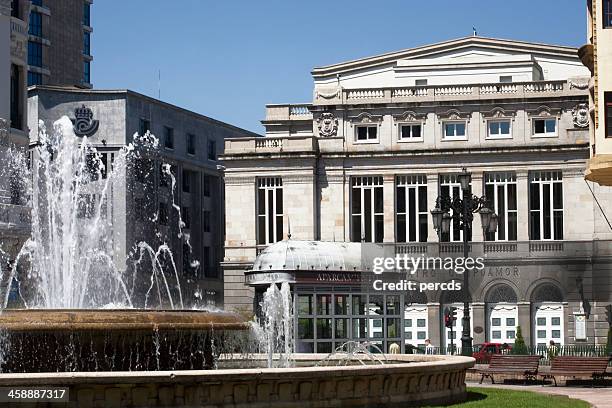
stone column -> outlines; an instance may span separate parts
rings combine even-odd
[[[443,347],[443,340],[441,337],[441,331],[440,308],[440,303],[427,303],[428,315],[428,335],[431,341],[433,346]]]
[[[437,173],[427,173],[427,198],[428,212],[435,207],[437,198],[439,193],[439,179]],[[439,240],[436,230],[434,228],[432,219],[431,214],[428,214],[428,242],[438,242]]]
[[[472,225],[472,242],[480,242],[484,241],[484,238],[482,228],[482,224],[480,216],[478,213],[475,213]],[[483,176],[482,171],[477,173],[472,173],[472,194],[478,197],[484,196],[484,191]]]
[[[517,171],[516,175],[517,179],[517,241],[529,241],[529,201],[528,203],[529,195],[529,186],[528,171]]]
[[[530,302],[518,302],[518,324],[521,328],[522,334],[524,339],[527,346],[534,345],[532,342],[531,317],[531,313]]]
[[[487,326],[486,321],[486,317],[485,302],[476,302],[472,303],[473,325],[472,329],[473,333],[473,344],[477,344],[482,343],[486,341],[486,328]],[[477,326],[481,328],[480,333],[477,332],[480,330],[476,330]]]
[[[388,243],[395,243],[395,176],[392,174],[385,174],[383,177],[383,194],[384,208],[383,206],[384,214],[384,235],[383,242]]]

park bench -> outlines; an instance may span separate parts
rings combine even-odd
[[[556,387],[557,385],[556,377],[589,378],[593,380],[603,379],[606,374],[606,370],[610,361],[610,357],[586,357],[564,356],[556,356],[551,361],[551,365],[550,372],[543,375],[543,379],[552,378]]]
[[[482,374],[480,382],[481,384],[485,377],[489,377],[494,385],[494,379],[493,375],[498,374],[513,374],[523,376],[526,382],[529,379],[535,379],[538,371],[540,356],[538,355],[492,355],[488,367],[477,370],[478,373]]]

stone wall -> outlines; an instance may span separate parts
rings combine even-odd
[[[451,357],[400,355],[386,355],[387,359],[392,360],[394,364],[361,366],[323,367],[309,367],[286,369],[260,369],[160,372],[74,373],[34,374],[1,374],[0,379],[5,386],[31,386],[43,384],[48,387],[70,387],[70,407],[88,408],[92,407],[210,407],[255,408],[262,407],[294,408],[325,407],[403,407],[417,402],[421,403],[442,404],[463,401],[467,395],[465,382],[466,370],[474,365],[474,359],[463,357]],[[298,360],[309,360],[313,365],[326,355],[298,355]],[[25,405],[9,404],[20,407]],[[42,403],[34,406],[46,406]]]

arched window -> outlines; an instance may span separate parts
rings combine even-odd
[[[563,296],[561,290],[555,285],[550,283],[546,283],[537,287],[532,296],[532,302],[563,302]]]
[[[486,300],[487,303],[517,303],[517,296],[515,292],[509,285],[505,284],[499,284],[495,286],[487,293]]]

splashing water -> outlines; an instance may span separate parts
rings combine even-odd
[[[260,331],[262,343],[268,357],[268,367],[291,367],[293,363],[294,340],[293,325],[293,303],[289,283],[283,282],[279,290],[277,284],[271,284],[265,293],[261,304],[263,321],[262,323],[263,333]]]
[[[39,144],[33,149],[32,174],[28,174],[27,167],[18,160],[13,161],[22,166],[21,172],[23,180],[31,180],[37,188],[32,190],[32,234],[17,255],[12,268],[2,271],[3,307],[7,305],[11,285],[18,281],[20,297],[28,308],[73,308],[134,307],[136,302],[148,308],[151,304],[183,308],[178,272],[168,246],[164,243],[156,250],[144,242],[137,243],[132,255],[137,259],[132,263],[120,258],[119,241],[126,238],[118,235],[114,222],[115,202],[130,189],[129,177],[139,159],[148,157],[159,148],[157,139],[148,133],[142,136],[134,135],[133,142],[115,152],[111,168],[107,168],[101,154],[84,138],[79,138],[74,135],[72,122],[66,116],[54,123],[52,133],[48,134],[42,121],[39,125]],[[137,294],[136,286],[148,281],[147,291]],[[145,299],[135,299],[143,294]],[[149,273],[149,280],[142,276]],[[172,177],[172,188],[176,180]]]

